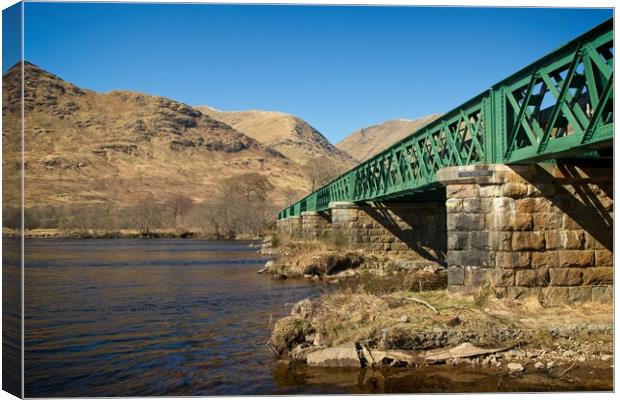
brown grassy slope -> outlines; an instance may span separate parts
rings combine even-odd
[[[309,185],[299,166],[278,152],[263,145],[226,124],[216,120],[187,105],[166,98],[125,91],[99,93],[79,88],[27,62],[25,70],[25,120],[26,206],[92,203],[110,201],[121,206],[137,204],[149,193],[160,199],[176,194],[184,194],[199,202],[211,197],[221,189],[220,183],[225,179],[252,171],[265,175],[275,187],[271,198],[283,206],[286,191],[291,188],[307,190]],[[3,119],[14,122],[5,125],[3,140],[7,145],[3,153],[4,184],[18,180],[18,143],[11,139],[18,135],[19,102],[13,100],[19,97],[19,69],[13,68],[3,76]]]
[[[383,123],[364,128],[354,132],[335,145],[340,149],[346,152],[360,162],[370,158],[389,146],[433,121],[439,117],[439,114],[434,114],[413,120],[399,119],[387,121]]]
[[[345,169],[352,168],[356,163],[350,155],[333,145],[316,129],[300,118],[287,114],[279,112],[253,110],[232,112],[221,111],[205,106],[197,107],[201,112],[227,124],[253,138],[265,145],[277,150],[298,164],[305,165],[310,159],[323,156],[327,157]]]

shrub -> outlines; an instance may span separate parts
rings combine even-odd
[[[278,248],[278,247],[280,244],[280,239],[276,232],[271,237],[270,243],[272,248]]]

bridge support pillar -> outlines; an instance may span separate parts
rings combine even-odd
[[[289,236],[293,238],[300,239],[302,236],[302,222],[301,217],[297,216],[293,216],[283,219],[277,221],[276,229],[278,234]]]
[[[334,202],[330,205],[332,224],[332,232],[337,241],[340,236],[351,248],[360,249],[368,252],[404,258],[416,264],[445,265],[446,238],[445,225],[446,212],[443,203],[422,203],[416,202],[358,204],[347,202]]]
[[[437,174],[437,179],[446,186],[448,286],[451,291],[471,291],[488,284],[498,295],[513,298],[536,296],[548,304],[578,303],[590,300],[608,302],[612,300],[613,266],[613,169],[610,165],[601,166],[558,165],[504,165],[499,164],[443,168]]]
[[[302,220],[300,216],[290,216],[289,219],[288,234],[292,237],[298,239],[302,238]]]
[[[331,217],[329,213],[323,212],[306,211],[301,213],[302,237],[305,240],[316,240],[324,237],[331,232]]]

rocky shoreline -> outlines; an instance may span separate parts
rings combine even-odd
[[[469,367],[497,374],[521,375],[526,374],[543,374],[548,378],[579,381],[588,378],[583,370],[613,370],[613,305],[590,303],[567,306],[542,305],[535,297],[513,300],[496,298],[491,290],[484,288],[473,294],[451,293],[445,290],[445,269],[439,266],[423,265],[409,265],[404,261],[394,260],[358,251],[349,251],[320,245],[310,246],[291,242],[275,247],[266,239],[260,252],[274,257],[262,271],[277,279],[304,279],[332,283],[320,298],[303,300],[293,306],[290,315],[277,321],[268,344],[276,356],[283,362],[323,368],[433,368],[438,365]]]

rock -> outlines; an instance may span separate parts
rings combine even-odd
[[[307,346],[305,346],[301,344],[295,347],[291,352],[292,359],[293,358],[297,360],[304,361],[305,361],[307,357],[308,354],[316,350],[311,347],[306,345]]]
[[[405,323],[406,323],[410,322],[410,318],[406,315],[404,315],[400,317],[399,321]]]
[[[613,359],[613,355],[607,354],[605,354],[600,357],[601,361],[608,361]]]
[[[571,350],[568,350],[563,353],[563,357],[570,358],[570,357],[574,357],[576,354],[575,352]]]
[[[524,368],[520,363],[508,363],[506,366],[506,368],[512,373],[521,372],[525,369]]]
[[[325,339],[321,333],[316,333],[313,343],[314,346],[324,346],[326,343]]]
[[[539,370],[545,368],[545,364],[544,364],[541,362],[536,362],[534,365],[535,368]]]
[[[311,318],[314,312],[314,306],[311,300],[305,299],[298,302],[292,307],[291,311],[291,315],[297,315],[304,319],[308,319]]]
[[[362,364],[357,352],[354,341],[342,345],[312,352],[307,355],[306,359],[309,366],[332,367],[352,367],[361,368]]]
[[[338,278],[346,278],[355,276],[358,273],[354,270],[352,269],[348,269],[332,275],[333,277]]]
[[[539,357],[541,353],[539,351],[535,350],[535,351],[528,352],[528,358],[535,358]]]

